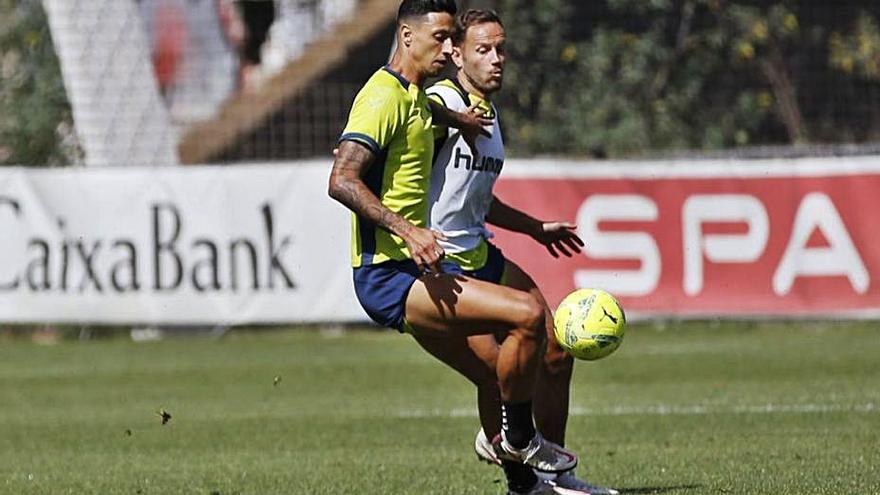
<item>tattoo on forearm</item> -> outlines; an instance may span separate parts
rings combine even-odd
[[[362,178],[374,159],[373,153],[363,146],[350,141],[345,141],[340,144],[331,174],[331,195],[336,199],[363,218],[386,230],[398,235],[405,231],[411,224],[401,216],[393,212],[383,205],[377,196],[367,187]]]

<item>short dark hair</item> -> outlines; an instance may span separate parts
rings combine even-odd
[[[397,21],[399,24],[405,20],[415,17],[420,17],[431,13],[440,12],[445,12],[455,17],[457,10],[455,0],[403,0],[398,10]]]
[[[456,19],[455,25],[456,29],[453,38],[454,44],[459,45],[464,41],[468,29],[473,26],[485,23],[496,23],[503,27],[503,24],[500,17],[495,11],[491,10],[470,9]]]

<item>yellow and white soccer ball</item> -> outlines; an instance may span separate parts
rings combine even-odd
[[[603,358],[614,352],[620,345],[624,336],[626,324],[625,314],[619,302],[609,293],[600,289],[585,288],[577,290],[565,297],[559,305],[554,317],[556,338],[562,348],[578,359],[595,360]]]

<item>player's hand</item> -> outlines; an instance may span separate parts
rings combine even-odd
[[[460,121],[459,128],[462,137],[471,150],[476,161],[478,154],[476,144],[476,139],[481,136],[491,137],[491,133],[485,127],[493,125],[493,120],[485,117],[486,110],[478,108],[478,103],[473,103],[466,112],[457,113]]]
[[[584,243],[578,236],[575,231],[576,225],[571,223],[563,222],[543,222],[541,228],[541,230],[532,234],[532,237],[538,242],[544,245],[554,258],[558,258],[560,252],[567,257],[573,256],[573,253],[580,253]]]
[[[442,271],[440,263],[445,255],[445,250],[436,242],[439,240],[446,240],[442,233],[430,229],[414,227],[404,238],[412,258],[423,271],[428,271],[434,273],[441,273]]]

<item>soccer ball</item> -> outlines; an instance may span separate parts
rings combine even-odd
[[[565,297],[559,305],[554,317],[555,329],[555,336],[560,346],[576,358],[586,360],[595,360],[603,358],[614,352],[620,345],[624,336],[626,323],[624,311],[618,301],[609,293],[599,289],[586,288],[577,290]]]

